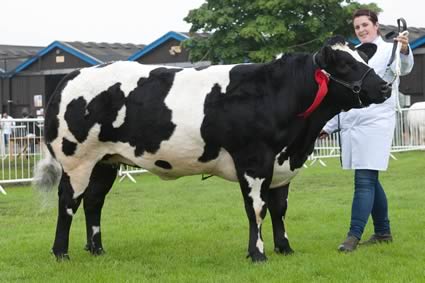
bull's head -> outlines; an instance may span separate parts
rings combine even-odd
[[[330,79],[329,88],[330,92],[337,94],[335,97],[343,107],[343,109],[358,108],[369,105],[373,103],[383,103],[391,94],[391,89],[389,85],[375,73],[375,71],[367,65],[368,59],[372,57],[376,51],[377,47],[373,44],[363,44],[356,49],[349,46],[342,36],[336,36],[329,39],[325,45],[314,55],[313,59],[318,66],[329,74]]]

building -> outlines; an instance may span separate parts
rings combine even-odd
[[[4,45],[0,45],[0,104],[2,112],[7,110],[10,114],[10,110],[6,106],[10,97],[4,94],[11,91],[9,76],[17,67],[27,60],[31,58],[36,55],[38,51],[44,47],[32,46],[26,46]]]
[[[45,48],[38,48],[37,52],[19,64],[10,69],[2,74],[1,103],[3,111],[8,111],[12,116],[17,118],[21,116],[22,109],[27,108],[34,116],[37,112],[41,114],[46,103],[61,79],[67,74],[77,69],[84,67],[92,66],[110,61],[121,60],[127,60],[128,57],[144,47],[144,45],[110,43],[78,42],[71,42],[55,41]]]

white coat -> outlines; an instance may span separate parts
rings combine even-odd
[[[342,165],[343,169],[356,169],[387,170],[392,140],[394,133],[395,126],[396,94],[395,89],[398,89],[399,82],[398,80],[393,83],[393,89],[391,97],[381,104],[373,104],[368,107],[359,109],[352,109],[347,112],[340,113],[341,146],[342,148]],[[379,36],[372,42],[377,45],[377,50],[374,56],[369,60],[368,65],[374,69],[376,73],[386,81],[389,82],[394,78],[395,66],[394,62],[389,70],[385,72],[386,68],[391,56],[393,43],[386,42]],[[413,57],[412,50],[410,50],[408,55],[400,54],[401,68],[401,75],[405,75],[409,73],[413,67]],[[338,114],[328,122],[323,129],[326,133],[332,133],[338,130]]]

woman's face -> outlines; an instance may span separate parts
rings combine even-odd
[[[378,35],[378,31],[379,25],[378,23],[374,24],[371,22],[368,16],[361,16],[354,18],[353,23],[354,28],[356,36],[357,36],[361,43],[369,43],[373,41]]]

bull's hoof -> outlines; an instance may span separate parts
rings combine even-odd
[[[85,244],[87,245],[84,247],[85,250],[90,252],[91,254],[95,256],[99,256],[105,254],[105,250],[101,247],[95,247],[89,244]]]
[[[267,261],[267,258],[265,254],[258,252],[260,251],[254,251],[256,252],[248,253],[247,258],[250,257],[253,263],[262,263]]]
[[[70,259],[70,258],[67,252],[64,252],[56,251],[53,249],[52,248],[51,253],[57,258],[55,259],[59,262],[65,261],[69,261]]]
[[[53,254],[55,255],[57,262],[66,262],[70,260],[70,258],[68,254],[66,253],[56,253],[52,251]]]
[[[294,250],[289,246],[285,246],[287,247],[275,247],[274,251],[277,253],[285,255],[290,255],[294,253]]]

